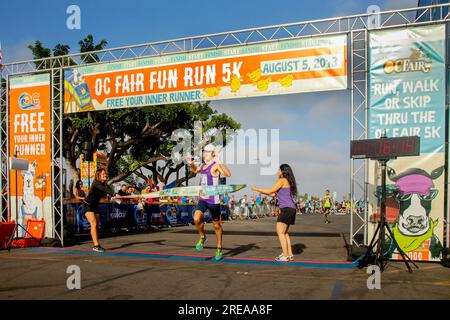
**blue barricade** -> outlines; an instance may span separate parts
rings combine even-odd
[[[148,211],[149,210],[146,210],[145,206],[134,205],[134,220],[136,224],[136,227],[140,229],[142,228],[146,228],[149,226]]]
[[[194,224],[193,214],[194,208],[194,206],[182,205],[181,204],[178,208],[179,218],[179,222],[182,224],[188,225],[189,224]]]
[[[150,225],[161,226],[171,226],[179,224],[187,225],[188,224],[194,224],[194,205],[158,205],[126,203],[117,204],[107,203],[99,203],[100,225],[100,230],[105,231],[117,231],[126,227],[128,230],[139,229],[147,229]],[[75,234],[84,234],[90,232],[90,225],[83,213],[83,205],[80,203],[70,203],[65,206],[66,218],[67,225],[72,229]],[[205,222],[211,222],[211,217],[209,212],[205,212]]]

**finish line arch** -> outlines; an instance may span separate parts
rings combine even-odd
[[[5,64],[1,71],[0,80],[6,79],[6,89],[0,94],[1,148],[1,180],[2,198],[0,210],[2,218],[10,211],[11,197],[10,172],[7,160],[11,153],[10,126],[8,119],[11,103],[9,92],[11,86],[10,81],[19,76],[40,74],[47,72],[50,89],[51,121],[51,201],[52,205],[51,222],[51,235],[64,245],[63,192],[63,146],[62,120],[64,112],[64,86],[65,74],[72,62],[76,62],[76,68],[93,69],[100,68],[106,64],[125,64],[144,60],[167,59],[182,54],[186,56],[197,56],[204,52],[235,51],[243,48],[264,46],[268,47],[288,43],[296,43],[345,36],[345,58],[348,65],[349,86],[341,89],[349,88],[351,92],[351,127],[350,140],[355,140],[369,138],[369,59],[369,37],[372,32],[406,29],[410,27],[429,26],[440,24],[446,27],[450,18],[448,12],[449,4],[380,12],[376,14],[365,14],[240,30],[109,49],[83,54],[75,54],[53,58],[17,62]],[[351,174],[350,181],[352,200],[358,194],[367,199],[370,194],[370,166],[368,160],[349,160]],[[366,206],[365,212],[351,214],[350,243],[356,246],[368,245],[369,231],[369,213]],[[215,94],[211,89],[211,97],[206,90],[204,97],[194,95],[194,100],[210,100]],[[212,85],[212,74],[219,71],[210,69],[205,66],[204,72]],[[449,245],[448,228],[442,230],[446,249]],[[445,189],[444,214],[448,221],[447,204],[448,198]],[[103,80],[95,88],[101,91],[109,81]],[[154,97],[152,101],[165,103],[164,96]],[[232,82],[233,66],[235,70],[238,66],[231,63],[229,75]],[[281,85],[293,79],[277,79]],[[448,44],[448,31],[445,29],[445,43]],[[141,79],[135,78],[133,82],[139,86]],[[445,56],[445,67],[449,65],[446,51]],[[380,25],[371,25],[375,17]],[[275,55],[271,61],[279,61],[280,57]],[[189,81],[195,81],[193,73]],[[264,51],[265,55],[275,52]],[[256,52],[246,52],[255,56]],[[324,60],[327,64],[333,60]],[[317,72],[321,72],[320,63]],[[299,57],[293,56],[293,61]],[[167,74],[168,80],[172,76]],[[445,85],[449,85],[446,78]],[[225,99],[234,97],[229,95]],[[324,90],[320,88],[315,91]]]

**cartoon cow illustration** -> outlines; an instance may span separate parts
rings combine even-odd
[[[438,257],[442,248],[441,244],[433,232],[438,223],[438,219],[435,221],[430,218],[430,214],[432,206],[432,200],[437,196],[438,192],[433,181],[440,177],[444,171],[444,165],[432,171],[430,175],[424,170],[417,168],[411,168],[397,175],[393,168],[388,168],[388,173],[389,179],[395,182],[395,189],[394,196],[398,203],[399,207],[399,213],[398,218],[393,228],[393,232],[396,240],[403,251],[407,252],[416,250],[425,240],[431,239],[430,250],[433,257]]]
[[[26,224],[26,221],[32,219],[37,219],[37,202],[35,193],[34,188],[35,184],[34,183],[34,177],[37,165],[36,160],[31,164],[30,163],[27,171],[22,171],[23,183],[23,191],[21,211],[22,213],[22,224]]]

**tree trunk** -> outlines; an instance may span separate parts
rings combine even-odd
[[[176,179],[175,185],[177,186],[181,186],[181,184],[182,184],[186,181],[186,177],[182,177],[184,178],[181,178],[177,180]],[[195,174],[191,172],[188,174],[188,178],[191,179],[196,177],[196,174]]]

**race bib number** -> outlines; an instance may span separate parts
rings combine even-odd
[[[207,186],[208,184],[207,178],[207,174],[201,174],[200,179],[200,185],[203,186]],[[205,200],[209,199],[209,196],[205,196],[201,194],[200,193],[200,198]]]
[[[200,180],[200,184],[203,186],[204,185],[208,185],[207,176],[206,174],[201,174]]]

